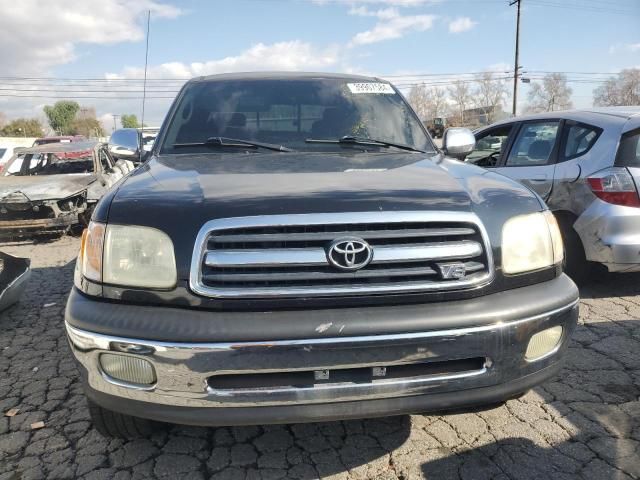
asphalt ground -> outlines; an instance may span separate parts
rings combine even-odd
[[[614,479],[640,478],[640,294],[640,275],[600,275],[582,293],[580,323],[573,338],[564,370],[555,378],[518,399],[502,405],[461,413],[404,416],[367,420],[295,425],[228,428],[201,428],[174,426],[147,439],[127,441],[104,438],[92,428],[81,385],[63,330],[63,312],[72,281],[74,263],[79,244],[78,238],[66,237],[50,243],[0,245],[1,251],[32,258],[32,278],[20,303],[0,314],[0,480],[77,478],[121,480],[151,478],[277,479],[281,478],[390,479]],[[4,414],[16,407],[19,413],[10,417]]]

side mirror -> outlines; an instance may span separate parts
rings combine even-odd
[[[120,129],[113,132],[108,144],[109,152],[114,158],[139,162],[140,158],[140,139],[137,129],[129,128],[124,129]]]
[[[457,159],[462,160],[473,151],[476,142],[473,133],[468,128],[449,128],[444,132],[443,139],[443,150],[446,155]]]

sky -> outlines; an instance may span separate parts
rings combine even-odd
[[[141,118],[147,11],[151,11],[145,124],[159,125],[183,80],[198,75],[238,71],[283,70],[345,72],[378,75],[407,90],[415,83],[444,86],[456,78],[470,78],[470,73],[491,70],[501,77],[513,76],[516,9],[508,0],[82,0],[70,9],[68,0],[0,0],[0,110],[9,119],[25,116],[43,118],[42,107],[64,98],[76,99],[82,106],[93,107],[108,132],[113,128],[113,116],[131,112]],[[576,108],[592,105],[592,90],[609,75],[626,68],[640,68],[640,0],[522,0],[520,58],[523,74],[534,81],[546,72],[567,72]],[[519,109],[525,107],[528,85],[520,84]]]

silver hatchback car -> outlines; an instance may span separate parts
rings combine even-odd
[[[476,131],[476,148],[466,161],[491,169],[523,183],[539,194],[554,212],[563,232],[566,246],[566,271],[577,281],[587,280],[593,262],[604,265],[612,272],[640,271],[640,198],[638,194],[640,183],[640,107],[610,107],[584,110],[552,112],[508,119]]]

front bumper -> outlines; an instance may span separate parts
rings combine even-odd
[[[0,221],[0,237],[19,237],[27,235],[35,235],[46,234],[64,231],[73,225],[78,223],[78,216],[77,215],[64,215],[53,218],[40,219],[10,220]]]
[[[633,272],[640,271],[640,208],[615,205],[596,199],[591,204],[581,215],[575,223],[574,228],[581,238],[587,260],[603,264],[612,272]]]
[[[430,324],[440,325],[436,305],[411,306],[422,313],[423,328],[418,331],[350,336],[335,335],[311,338],[252,341],[171,342],[102,334],[78,328],[77,310],[71,303],[88,301],[76,293],[70,297],[66,318],[67,331],[72,350],[79,363],[89,397],[107,409],[163,421],[202,425],[230,425],[314,421],[408,413],[497,401],[527,390],[556,373],[577,320],[578,308],[577,289],[565,275],[546,284],[517,289],[486,297],[495,297],[493,306],[484,311],[474,311],[472,304],[479,299],[447,303],[450,308],[456,309],[475,325],[461,326],[455,323],[434,330]],[[109,377],[100,367],[99,355],[108,351],[145,351],[143,356],[154,365],[158,382],[148,386],[128,384]],[[563,326],[562,342],[548,355],[534,362],[525,361],[524,356],[529,340],[535,332],[557,325]],[[319,373],[329,375],[304,384],[262,383],[259,387],[242,383],[244,379],[276,378],[280,375],[312,373],[315,377]],[[130,315],[148,308],[172,312],[176,327],[195,312],[189,310],[115,305],[122,316],[128,310]],[[547,287],[556,292],[527,307],[530,313],[513,318],[513,312],[522,312],[522,302],[536,292],[541,293]],[[438,365],[429,372],[385,376],[380,373],[421,367]],[[368,379],[349,380],[349,372],[378,371]],[[403,322],[398,316],[408,311],[397,306],[395,316],[387,316],[387,323]],[[220,378],[233,378],[234,382],[219,387]],[[97,314],[105,303],[92,301]],[[337,311],[325,311],[326,316],[336,320]],[[375,307],[361,309],[375,316]],[[343,309],[346,323],[349,309]]]

